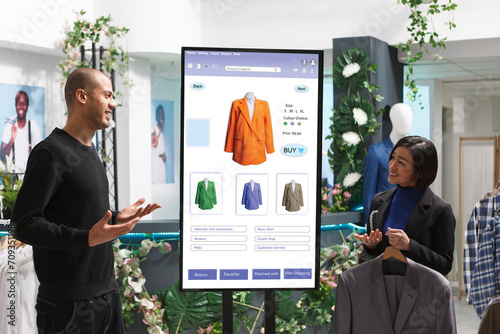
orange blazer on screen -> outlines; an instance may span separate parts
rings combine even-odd
[[[266,101],[255,99],[255,106],[253,116],[251,120],[248,107],[245,98],[233,101],[230,113],[224,151],[227,152],[233,152],[233,160],[242,165],[254,165],[263,163],[266,159],[266,149],[268,154],[273,153],[274,151],[272,128],[269,105]]]

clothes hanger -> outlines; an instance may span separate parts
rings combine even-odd
[[[0,249],[3,250],[6,248],[7,248],[7,244],[8,236],[3,236],[0,240],[1,240],[0,243],[1,244]]]
[[[407,261],[406,257],[402,254],[400,250],[393,246],[387,246],[382,256],[382,267],[383,275],[392,275],[405,276],[407,268]]]
[[[0,240],[0,249],[3,250],[8,247],[11,246],[12,246],[12,240],[14,240],[14,244],[16,249],[22,247],[24,247],[26,244],[22,242],[7,235],[7,236],[2,237]]]
[[[385,260],[391,258],[391,257],[397,259],[402,262],[407,263],[407,259],[406,258],[401,252],[399,249],[393,246],[387,246],[385,250],[382,257],[382,260]]]

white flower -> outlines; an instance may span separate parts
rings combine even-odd
[[[347,78],[357,73],[360,69],[360,65],[356,63],[352,64],[348,64],[343,70],[343,73],[342,73],[345,78]]]
[[[353,111],[353,117],[356,123],[360,126],[365,125],[367,122],[367,115],[362,109],[358,108],[354,108]]]
[[[120,249],[118,252],[119,256],[121,256],[123,258],[127,258],[131,253],[131,251],[126,249]]]
[[[357,183],[360,178],[361,178],[361,174],[356,172],[352,173],[347,174],[343,181],[343,185],[347,188],[352,186]]]
[[[342,138],[345,144],[349,146],[353,146],[357,145],[360,141],[361,140],[358,134],[354,132],[350,131],[348,131],[342,135]]]

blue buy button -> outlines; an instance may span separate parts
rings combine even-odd
[[[270,280],[275,279],[279,280],[280,278],[280,269],[253,269],[252,274],[252,279],[255,280]]]
[[[312,269],[304,269],[300,268],[296,269],[290,268],[285,268],[284,271],[284,279],[311,279],[312,277]]]
[[[300,144],[286,144],[288,145],[284,145],[281,149],[281,153],[287,156],[294,157],[299,157],[304,155],[308,152],[307,147],[304,146]]]
[[[188,272],[188,280],[216,280],[217,278],[217,270],[215,269],[189,269]]]
[[[248,271],[247,269],[239,270],[235,269],[227,270],[221,269],[220,272],[220,280],[248,280]]]

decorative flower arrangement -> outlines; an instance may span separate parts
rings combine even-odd
[[[376,133],[380,125],[375,118],[383,113],[383,109],[374,108],[375,104],[383,99],[380,95],[373,94],[379,87],[368,82],[368,71],[375,72],[378,66],[374,64],[370,64],[370,60],[363,50],[356,48],[349,48],[336,58],[333,68],[333,74],[334,82],[339,89],[347,90],[347,95],[341,98],[339,105],[333,111],[332,123],[330,127],[331,133],[325,139],[333,139],[328,154],[330,164],[335,174],[335,180],[346,188],[352,196],[353,201],[358,202],[362,201],[363,187],[364,160],[367,152],[364,137]],[[367,89],[372,102],[361,96],[360,91]]]
[[[347,64],[343,70],[342,75],[346,78],[350,77],[355,74],[358,73],[361,67],[360,66],[358,63],[353,63],[355,64]]]
[[[138,313],[139,312],[143,314],[143,323],[149,327],[147,329],[149,334],[158,334],[169,333],[168,328],[167,329],[163,323],[164,310],[161,306],[161,304],[156,295],[154,295],[149,298],[149,296],[146,292],[140,299],[134,294],[134,300],[140,304]]]
[[[360,180],[362,176],[360,173],[356,172],[352,172],[352,173],[347,174],[344,179],[343,182],[344,187],[348,188],[353,186]]]
[[[221,334],[223,333],[222,328],[222,324],[219,322],[217,322],[213,324],[211,323],[205,328],[198,327],[197,334]]]
[[[128,69],[129,61],[132,60],[122,46],[117,43],[118,39],[126,35],[130,30],[126,28],[112,25],[112,19],[110,15],[97,18],[94,22],[89,21],[84,18],[86,11],[82,10],[76,13],[76,18],[72,27],[68,26],[65,32],[67,37],[61,42],[63,53],[67,56],[58,64],[58,68],[62,71],[63,77],[60,81],[62,87],[74,67],[89,67],[89,64],[81,60],[80,47],[83,45],[89,47],[100,42],[104,42],[105,51],[100,62],[104,71],[109,72],[113,70],[117,71],[124,80],[123,84],[127,86],[131,86]],[[115,99],[121,98],[122,94],[115,90]]]
[[[115,275],[117,279],[121,279],[121,289],[122,309],[125,326],[127,328],[134,323],[134,315],[139,312],[143,314],[143,323],[149,327],[147,329],[149,334],[169,334],[167,326],[163,323],[164,309],[161,304],[156,295],[150,296],[144,286],[146,279],[142,274],[140,267],[140,262],[144,260],[150,250],[154,247],[159,248],[160,253],[168,253],[172,249],[169,243],[162,241],[158,242],[145,239],[141,242],[140,246],[126,245],[122,244],[119,239],[116,239],[113,244],[115,269]]]
[[[358,108],[353,108],[353,117],[356,124],[360,126],[367,124],[368,118],[367,114],[362,109]]]
[[[159,247],[160,251],[167,252],[171,249],[169,244],[146,239],[142,241],[140,246],[125,245],[116,240],[113,246],[115,254],[115,271],[122,283],[122,305],[126,329],[134,322],[134,314],[141,313],[149,334],[161,334],[172,333],[181,333],[194,329],[200,334],[222,334],[222,292],[180,292],[178,282],[166,290],[158,290],[151,297],[144,287],[145,279],[140,268],[140,264],[152,247]],[[361,243],[351,236],[344,239],[341,233],[343,244],[320,249],[320,285],[317,291],[303,291],[298,301],[290,299],[293,291],[275,291],[276,312],[275,331],[282,333],[304,333],[308,327],[315,328],[315,332],[320,332],[321,328],[330,328],[335,304],[334,290],[340,274],[347,269],[358,264],[361,259],[362,249]],[[252,305],[254,292],[250,291],[235,291],[233,295],[233,319],[236,329],[242,333],[255,333],[264,313],[264,302],[259,306]],[[264,334],[264,327],[259,331]]]
[[[342,137],[344,145],[349,146],[349,147],[358,145],[358,144],[361,140],[360,136],[356,133],[352,131],[349,131],[342,134]]]
[[[322,187],[322,194],[321,209],[323,214],[328,213],[340,212],[347,211],[349,206],[351,195],[348,191],[344,191],[340,183],[336,184],[334,189],[327,187]]]

